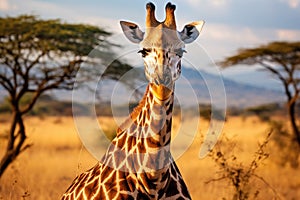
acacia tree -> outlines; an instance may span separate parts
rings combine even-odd
[[[300,147],[300,132],[298,124],[297,126],[296,105],[299,99],[300,87],[300,42],[273,42],[266,45],[263,45],[256,48],[240,49],[235,55],[225,58],[224,61],[220,62],[220,66],[226,67],[240,64],[251,65],[259,64],[261,66],[272,74],[282,83],[286,97],[288,113],[289,118],[294,136]]]
[[[81,24],[71,24],[63,23],[59,20],[43,20],[31,15],[21,15],[23,16],[0,18],[0,88],[4,89],[8,94],[8,98],[12,113],[11,121],[5,153],[0,162],[0,177],[11,163],[23,152],[31,145],[26,143],[26,131],[23,118],[34,106],[40,96],[47,91],[55,89],[64,89],[69,90],[73,89],[74,81],[77,71],[81,65],[91,59],[88,55],[90,51],[97,47],[98,55],[102,61],[113,54],[110,43],[105,39],[112,34],[94,26]],[[113,66],[120,70],[112,70],[104,75],[108,76],[119,77],[124,73],[132,68],[129,65],[125,64],[117,60]],[[25,105],[21,104],[21,99],[29,94],[30,98]]]

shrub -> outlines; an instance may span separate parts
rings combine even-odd
[[[261,181],[266,185],[271,188],[275,195],[277,195],[276,191],[260,176],[256,174],[256,171],[261,164],[269,157],[269,153],[266,152],[266,148],[268,143],[270,139],[271,133],[269,133],[263,142],[259,144],[257,150],[254,154],[253,159],[249,162],[250,164],[246,165],[241,161],[239,161],[239,156],[234,152],[234,148],[236,148],[236,143],[232,142],[227,139],[226,142],[219,142],[215,147],[209,154],[210,158],[215,162],[219,169],[217,178],[211,179],[205,183],[209,183],[215,181],[227,181],[234,189],[233,200],[238,200],[257,199],[259,194],[259,189],[255,188],[255,184],[250,183],[255,179]],[[221,149],[225,146],[230,147],[226,150]]]

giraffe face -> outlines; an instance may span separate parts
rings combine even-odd
[[[145,74],[150,83],[154,83],[157,85],[163,85],[171,89],[173,88],[173,84],[179,77],[181,73],[181,61],[183,54],[185,51],[185,44],[178,37],[176,31],[169,29],[165,27],[162,24],[157,27],[153,28],[148,28],[147,33],[144,38],[140,45],[141,50],[139,51],[144,61]]]
[[[177,31],[174,13],[176,7],[169,2],[166,6],[166,19],[162,22],[158,22],[155,17],[155,7],[152,3],[148,3],[146,7],[147,11],[146,20],[146,27],[145,31],[141,31],[139,27],[134,23],[121,21],[121,26],[125,35],[131,42],[140,44],[140,53],[144,60],[145,74],[150,83],[153,83],[157,85],[162,85],[172,90],[175,82],[179,77],[181,73],[181,61],[183,54],[185,51],[185,44],[191,43],[198,37],[204,23],[203,21],[195,22],[185,25],[183,30],[181,32]]]

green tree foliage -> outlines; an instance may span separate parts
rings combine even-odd
[[[82,24],[72,24],[64,23],[59,20],[43,20],[31,15],[24,15],[16,17],[10,17],[0,18],[0,87],[6,91],[8,95],[7,101],[10,105],[12,114],[11,121],[11,125],[8,136],[6,151],[0,162],[0,177],[6,169],[20,153],[27,149],[30,145],[25,143],[26,137],[26,132],[23,120],[24,115],[31,111],[39,98],[47,91],[55,89],[65,89],[69,90],[73,89],[74,79],[80,67],[85,63],[92,63],[99,67],[103,66],[88,56],[92,49],[97,49],[97,61],[104,61],[113,56],[112,46],[117,47],[106,40],[112,34],[100,28],[94,26]],[[112,77],[116,79],[124,74],[124,72],[132,68],[118,60],[107,68],[111,70],[105,74],[108,78]],[[86,74],[89,80],[93,78],[93,71],[86,71]],[[94,70],[100,69],[96,67]],[[117,70],[111,68],[119,68]],[[83,78],[82,81],[87,80]]]
[[[290,121],[294,136],[300,147],[300,131],[296,119],[296,109],[297,101],[299,100],[300,86],[300,42],[273,42],[266,45],[263,45],[255,48],[241,49],[234,55],[226,58],[220,64],[221,66],[226,67],[241,64],[249,65],[253,65],[257,64],[262,66],[263,68],[267,70],[277,79],[282,83],[287,99],[287,107]]]

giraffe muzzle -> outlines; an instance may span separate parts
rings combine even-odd
[[[163,67],[166,69],[162,71],[164,72],[159,72],[155,74],[155,77],[153,77],[154,82],[157,86],[162,85],[170,89],[171,90],[172,90],[173,84],[171,70],[170,71],[167,67]]]

